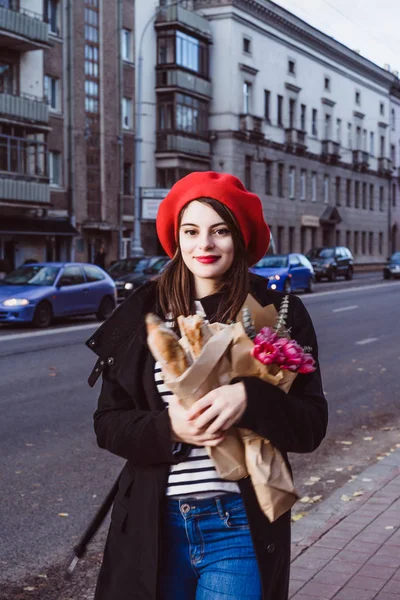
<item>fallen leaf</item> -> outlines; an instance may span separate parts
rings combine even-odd
[[[353,470],[353,466],[352,465],[348,465],[347,469],[348,471],[352,471]]]
[[[363,425],[362,427],[361,425],[361,429],[367,429],[367,426]]]
[[[294,522],[298,521],[303,518],[307,514],[304,512],[301,512],[294,514],[291,518],[291,520]]]
[[[342,414],[343,412],[344,411],[340,409],[336,411],[338,415],[339,414]]]
[[[373,480],[370,478],[364,478],[363,477],[362,482],[370,482]]]
[[[56,375],[56,373],[54,372],[50,372],[48,375],[51,377],[55,377]]]
[[[343,467],[338,467],[340,468],[335,468],[335,471],[339,472],[343,471]]]
[[[335,480],[331,479],[332,480],[327,480],[326,483],[335,483]]]
[[[370,436],[371,437],[363,437],[363,440],[366,441],[372,441],[374,438]]]
[[[67,517],[70,515],[67,513],[59,513],[58,516],[63,517]]]
[[[352,445],[352,442],[350,441],[336,441],[337,444],[348,445]]]
[[[309,496],[306,496],[302,497],[299,501],[299,502],[304,503],[308,503],[310,502],[310,498]]]
[[[385,529],[388,530],[393,530],[394,528],[394,526],[386,526]]]
[[[311,502],[314,503],[320,501],[322,499],[322,495],[316,495],[311,498]]]
[[[46,579],[49,577],[45,574],[38,574],[37,576],[40,578]]]
[[[16,474],[20,474],[23,472],[21,471],[15,471]]]
[[[348,496],[343,494],[341,497],[341,500],[345,502],[348,502],[352,499]]]
[[[312,482],[317,482],[321,480],[321,477],[317,476],[312,476],[308,479]]]
[[[377,460],[383,460],[384,457],[382,456],[377,456]]]
[[[30,586],[28,587],[23,588],[24,591],[33,591],[37,588],[33,587]]]
[[[353,496],[356,497],[362,496],[364,493],[364,491],[360,491],[362,490],[358,491],[357,491],[353,493]]]
[[[392,431],[396,429],[393,427],[383,427],[379,429],[382,431]]]

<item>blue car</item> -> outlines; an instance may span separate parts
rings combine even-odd
[[[34,326],[42,328],[49,326],[54,318],[59,317],[94,314],[100,320],[106,319],[113,311],[116,305],[116,287],[112,278],[100,268],[92,264],[78,263],[51,263],[27,263],[0,280],[0,323],[33,323]]]
[[[314,271],[312,265],[304,255],[295,253],[281,255],[273,255],[265,256],[250,270],[254,273],[268,279],[268,288],[287,293],[303,290],[311,294],[314,289]]]

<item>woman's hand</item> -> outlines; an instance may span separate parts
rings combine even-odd
[[[173,437],[173,440],[182,442],[197,446],[216,446],[224,440],[224,433],[216,430],[212,433],[205,432],[205,428],[198,427],[198,426],[193,420],[189,422],[188,412],[182,405],[179,399],[174,395],[169,397],[169,413]]]
[[[204,430],[206,435],[214,435],[218,432],[224,432],[240,420],[247,406],[247,398],[244,384],[241,382],[235,384],[222,386],[210,392],[198,401],[189,409],[187,413],[190,423],[196,426],[197,430]]]

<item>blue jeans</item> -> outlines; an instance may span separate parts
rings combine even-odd
[[[232,493],[205,499],[189,499],[178,500],[170,498],[166,499],[160,559],[159,600],[261,600],[262,596],[260,577],[246,513],[241,495]]]

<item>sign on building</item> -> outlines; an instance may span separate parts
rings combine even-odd
[[[157,215],[159,206],[162,200],[165,198],[169,191],[169,189],[165,188],[141,188],[142,219],[145,220],[156,220]]]

